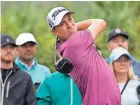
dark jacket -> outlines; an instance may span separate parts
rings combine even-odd
[[[3,101],[3,105],[36,105],[35,91],[33,89],[33,84],[30,76],[26,73],[20,70],[19,69],[14,63],[14,66],[9,74],[6,78],[3,85],[4,87]]]
[[[139,77],[137,78],[140,78],[140,61],[137,60],[133,58],[132,60],[132,64],[135,75]]]

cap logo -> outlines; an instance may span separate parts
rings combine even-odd
[[[56,10],[52,15],[54,21],[56,17],[60,12],[65,11],[67,10],[64,8]]]
[[[7,37],[6,42],[10,42],[10,38],[9,40]]]
[[[54,24],[49,18],[48,20],[49,25],[51,28],[55,25]]]
[[[116,33],[120,33],[122,31],[118,28],[116,29],[115,30]]]

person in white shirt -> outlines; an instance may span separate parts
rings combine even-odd
[[[128,52],[128,51],[121,47],[119,47],[113,50],[112,51],[109,58],[109,63],[112,68],[113,71],[119,86],[121,95],[121,105],[139,105],[139,101],[137,93],[137,90],[136,92],[138,85],[139,87],[140,82],[134,74],[134,72],[132,66],[132,62],[131,64],[132,57]]]

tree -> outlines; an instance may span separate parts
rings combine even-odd
[[[77,22],[88,18],[102,18],[107,21],[107,28],[96,41],[96,45],[100,48],[104,56],[107,57],[109,56],[109,52],[107,48],[107,41],[108,33],[113,29],[118,27],[129,33],[130,39],[130,41],[129,50],[132,55],[138,59],[140,59],[139,52],[137,49],[140,49],[140,34],[139,36],[140,30],[140,16],[139,12],[140,8],[140,2],[133,2],[125,1],[127,2],[113,1],[88,1],[90,2],[84,1],[65,1],[61,2],[49,1],[41,1],[37,2],[31,1],[2,1],[1,14],[1,19],[2,33],[8,33],[12,35],[12,36],[16,38],[20,33],[25,32],[30,32],[34,34],[38,42],[38,48],[36,56],[39,62],[47,66],[52,70],[50,71],[55,71],[54,69],[53,52],[55,40],[55,36],[51,33],[46,23],[46,16],[50,9],[57,6],[63,6],[75,12],[74,17]]]

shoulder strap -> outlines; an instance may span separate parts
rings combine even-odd
[[[128,79],[123,88],[121,92],[121,96],[123,94],[124,90],[126,87],[129,81],[129,79]]]

